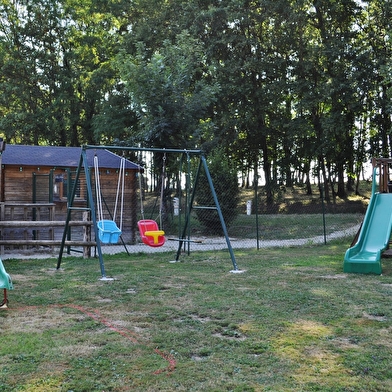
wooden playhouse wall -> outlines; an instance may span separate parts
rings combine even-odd
[[[62,195],[54,197],[52,204],[49,199],[49,176],[53,174],[53,185],[60,186],[55,180],[57,176],[67,182],[67,170],[63,168],[42,167],[23,167],[8,165],[3,165],[1,183],[1,202],[3,213],[1,220],[51,220],[62,221],[66,219],[67,209],[67,198]],[[138,202],[137,181],[137,171],[126,170],[125,174],[123,224],[123,239],[128,243],[133,243],[136,239]],[[118,183],[118,173],[116,169],[110,169],[100,168],[100,182],[101,192],[111,214],[113,215]],[[81,207],[87,207],[87,192],[84,172],[82,171],[80,178],[80,190],[74,201],[74,206]],[[29,205],[34,202],[48,205],[41,208],[26,208],[23,204]],[[71,220],[82,220],[82,211],[72,213]],[[60,226],[54,229],[56,238],[61,238],[63,230]],[[105,219],[111,219],[104,203],[103,206]],[[120,204],[117,206],[117,222],[121,216]],[[95,196],[95,181],[92,177],[92,189]],[[71,171],[73,179],[75,176],[75,167]],[[36,187],[33,186],[34,176]],[[41,235],[46,235],[42,229]],[[14,230],[13,235],[18,235]]]

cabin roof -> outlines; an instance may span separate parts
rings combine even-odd
[[[31,166],[48,166],[70,168],[74,168],[78,167],[82,150],[81,147],[36,146],[30,145],[13,145],[7,144],[2,156],[2,165],[8,165]],[[86,154],[89,167],[93,167],[94,155],[98,156],[98,164],[100,168],[114,169],[118,169],[120,165],[120,161],[121,157],[105,149],[87,149]],[[139,166],[131,161],[125,160],[125,168],[132,170],[139,170]]]

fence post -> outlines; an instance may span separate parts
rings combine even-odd
[[[91,240],[91,225],[87,224],[83,226],[83,241],[88,242],[92,241]],[[89,246],[84,246],[83,249],[83,258],[86,259],[91,257],[91,247]],[[87,223],[89,216],[89,212],[84,210],[83,215],[83,222]]]
[[[324,189],[321,189],[322,208],[323,224],[324,242],[325,246],[327,244],[326,233],[326,227],[325,210],[324,192]]]

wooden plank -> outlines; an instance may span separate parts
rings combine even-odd
[[[83,241],[85,241],[86,242],[91,240],[91,226],[84,226],[83,231]],[[87,246],[83,247],[83,256],[85,259],[91,257],[91,247],[85,247]],[[84,222],[88,221],[89,213],[88,211],[84,211],[83,214],[83,222]]]
[[[58,227],[65,226],[66,221],[0,221],[0,227],[5,228],[17,228],[38,227]],[[69,221],[69,226],[92,226],[94,222],[90,221]]]
[[[0,240],[0,245],[18,245],[22,246],[29,245],[33,245],[54,246],[60,246],[62,242],[60,241],[62,240]],[[96,242],[94,241],[86,241],[70,240],[66,240],[65,242],[65,246],[96,246]]]
[[[8,202],[1,202],[0,204],[5,206],[6,208],[9,207],[33,207],[37,208],[42,207],[52,207],[56,205],[55,203],[26,203]]]

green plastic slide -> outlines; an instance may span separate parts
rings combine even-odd
[[[12,281],[10,276],[6,271],[2,262],[0,258],[0,288],[7,289],[13,289],[13,286]]]
[[[357,243],[346,251],[344,259],[344,272],[371,274],[382,274],[381,259],[382,252],[388,247],[391,234],[392,220],[392,193],[383,193],[375,192],[376,186],[376,168],[373,174],[373,183],[371,199],[368,207],[365,216],[358,238]]]

